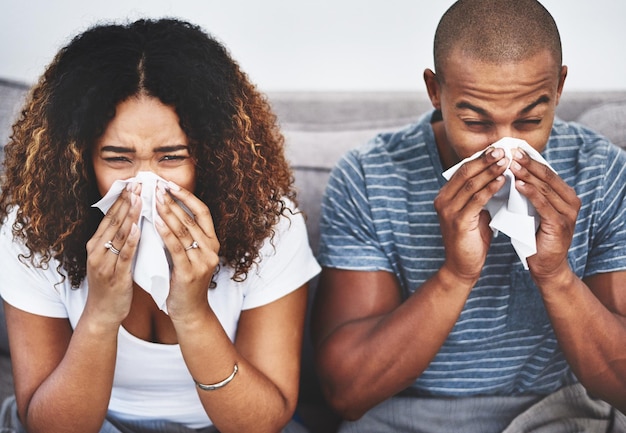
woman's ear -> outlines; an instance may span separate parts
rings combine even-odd
[[[441,87],[439,79],[435,73],[430,69],[426,69],[423,75],[427,90],[429,98],[432,104],[435,109],[440,110],[441,108]]]

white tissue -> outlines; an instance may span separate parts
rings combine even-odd
[[[525,152],[533,159],[549,167],[554,171],[541,155],[524,140],[509,137],[505,137],[488,147],[502,148],[510,162],[504,173],[506,183],[492,198],[485,206],[491,217],[490,227],[496,236],[500,231],[511,238],[511,242],[525,269],[528,269],[527,258],[536,253],[536,239],[535,235],[541,219],[537,214],[536,210],[526,197],[519,193],[515,187],[515,178],[509,166],[512,160],[512,150],[519,148]],[[458,163],[444,172],[443,176],[448,180],[465,163],[482,156],[484,149]]]
[[[124,180],[116,180],[103,198],[93,205],[106,214],[106,213],[129,183],[142,183],[141,191],[142,209],[138,225],[140,232],[140,239],[133,265],[133,278],[136,283],[152,296],[157,306],[167,314],[166,301],[169,292],[170,276],[171,271],[164,244],[154,225],[156,214],[156,188],[158,180],[167,183],[163,178],[151,172],[139,172],[136,177]]]

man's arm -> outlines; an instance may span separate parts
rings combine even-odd
[[[332,407],[346,419],[357,419],[372,407],[411,385],[424,371],[438,351],[456,322],[474,283],[459,278],[445,268],[439,271],[403,303],[401,298],[400,287],[395,277],[387,271],[370,272],[342,270],[325,268],[322,272],[313,312],[313,337],[316,350],[316,359],[323,390]]]
[[[541,217],[541,222],[537,235],[537,254],[527,259],[531,274],[541,293],[559,343],[572,369],[580,381],[594,396],[604,399],[622,411],[626,411],[626,283],[626,271],[600,273],[587,278],[583,281],[575,275],[568,263],[567,254],[574,235],[576,220],[581,203],[574,190],[555,174],[523,153],[515,155],[516,163],[511,166],[518,181],[516,186],[533,204]]]
[[[626,272],[617,272],[594,275],[582,281],[574,276],[571,282],[561,285],[557,283],[541,285],[545,304],[560,345],[572,369],[580,381],[592,395],[610,403],[623,412],[626,412],[626,299],[623,292],[626,288]]]

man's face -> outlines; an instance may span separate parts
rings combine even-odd
[[[441,110],[443,121],[434,126],[438,146],[445,166],[450,166],[506,136],[525,140],[534,148],[541,152],[547,144],[567,69],[563,67],[560,72],[553,58],[547,50],[524,61],[498,64],[481,62],[465,55],[460,50],[446,62],[444,82],[436,82],[434,90],[428,82],[432,104]]]

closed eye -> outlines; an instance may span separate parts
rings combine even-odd
[[[524,120],[519,120],[515,122],[516,128],[521,130],[532,129],[536,128],[537,127],[541,124],[542,120],[543,119],[522,119]]]
[[[471,130],[479,130],[481,131],[490,128],[492,125],[492,123],[488,121],[468,120],[464,120],[466,121],[463,121],[467,128]]]
[[[163,155],[160,160],[163,162],[172,162],[170,163],[180,162],[184,161],[190,157],[186,155]]]
[[[117,156],[115,157],[107,157],[103,158],[105,161],[113,163],[122,162],[132,162],[127,157],[121,156]]]

